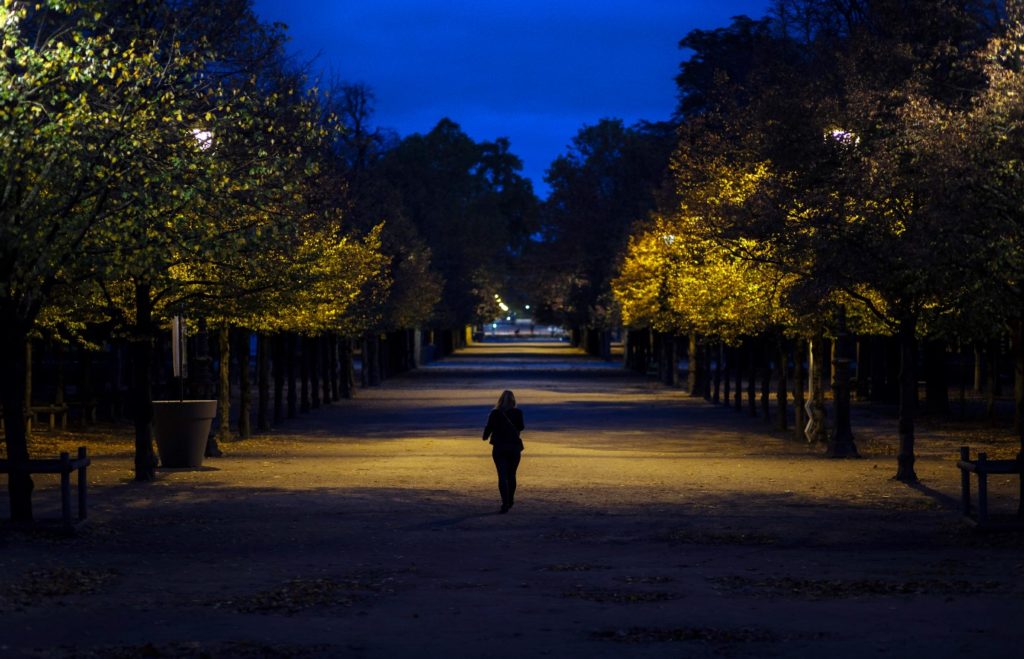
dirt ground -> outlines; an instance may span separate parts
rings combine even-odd
[[[968,432],[952,425],[921,428],[917,487],[895,482],[895,422],[886,411],[857,407],[854,429],[863,460],[832,460],[747,416],[628,374],[615,365],[585,358],[561,344],[485,344],[289,422],[273,434],[223,446],[227,455],[196,469],[162,469],[156,483],[132,483],[130,438],[125,427],[80,435],[37,435],[37,457],[85,444],[90,448],[90,519],[75,536],[5,528],[0,536],[0,656],[7,657],[864,657],[1019,657],[1024,632],[1024,534],[979,534],[961,521],[956,453]],[[514,389],[528,424],[515,508],[500,516],[494,468],[480,434],[488,411],[503,388]],[[40,475],[34,499],[37,517],[55,517],[60,509],[56,479]],[[992,482],[992,502],[1004,512],[1015,511],[1017,480],[1001,476]],[[1009,439],[990,434],[971,444],[997,456],[1017,449]]]

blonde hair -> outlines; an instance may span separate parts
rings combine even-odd
[[[505,390],[501,394],[495,407],[495,409],[506,410],[511,409],[516,407],[516,400],[513,392],[509,390]]]

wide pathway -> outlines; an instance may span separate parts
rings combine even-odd
[[[290,423],[274,434],[226,446],[228,455],[196,470],[164,470],[156,484],[131,483],[128,446],[96,447],[92,520],[75,539],[11,532],[0,546],[0,655],[18,657],[707,657],[898,657],[1015,656],[1023,639],[1024,573],[1020,536],[976,536],[943,503],[956,495],[955,467],[940,456],[918,464],[925,486],[916,489],[892,482],[892,456],[833,462],[771,433],[755,422],[580,354],[560,343],[482,344]],[[489,409],[505,387],[515,392],[528,424],[516,507],[500,516],[493,466],[480,434]],[[53,487],[42,482],[36,498],[43,513]]]

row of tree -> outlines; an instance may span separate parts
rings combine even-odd
[[[914,427],[920,338],[983,345],[1009,332],[1016,348],[1016,427],[1024,407],[1024,349],[1021,345],[1024,269],[1024,167],[1024,25],[1019,4],[968,0],[777,0],[765,19],[736,18],[728,28],[690,33],[680,44],[692,53],[677,75],[680,103],[671,130],[606,122],[580,133],[573,151],[548,171],[553,193],[543,218],[551,242],[542,249],[580,249],[579,267],[565,268],[547,311],[600,336],[621,320],[626,326],[736,345],[751,337],[802,339],[817,347],[811,378],[821,393],[828,356],[819,352],[826,340],[846,332],[897,337],[901,354],[898,479],[914,481]],[[585,234],[596,218],[606,243],[587,242]]]
[[[292,65],[285,51],[286,27],[260,23],[247,0],[11,0],[0,8],[0,343],[0,380],[8,460],[29,460],[26,430],[26,344],[33,338],[94,348],[109,342],[128,342],[133,366],[130,407],[135,423],[135,478],[152,480],[156,464],[151,433],[154,363],[171,317],[185,316],[193,333],[219,335],[221,398],[226,397],[231,342],[247,356],[239,365],[248,374],[248,334],[259,333],[261,346],[273,337],[328,336],[326,346],[362,341],[365,356],[380,355],[381,337],[419,327],[432,327],[443,350],[463,341],[462,326],[487,319],[513,246],[531,232],[536,201],[506,140],[476,144],[448,119],[428,134],[400,139],[372,126],[373,96],[365,86],[335,83],[320,88]],[[31,520],[32,477],[15,469],[9,480],[12,519]],[[369,385],[389,370],[383,365],[370,369]],[[268,361],[283,371],[291,361],[284,357]]]

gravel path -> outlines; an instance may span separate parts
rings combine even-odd
[[[957,513],[956,432],[923,430],[918,488],[895,483],[891,421],[859,412],[855,431],[866,458],[833,462],[740,414],[696,400],[555,344],[485,344],[288,423],[278,433],[224,446],[227,455],[195,470],[162,470],[156,483],[131,482],[130,440],[123,427],[85,438],[92,455],[90,520],[73,539],[42,531],[0,534],[0,657],[866,657],[1017,657],[1024,638],[1024,539],[1020,534],[979,534],[963,526]],[[528,424],[515,508],[501,516],[489,448],[479,437],[488,410],[503,388],[514,389]],[[40,476],[35,497],[37,516],[54,515],[55,483]],[[1015,480],[993,482],[993,499],[1015,504]],[[71,448],[84,440],[78,435],[45,439]]]

